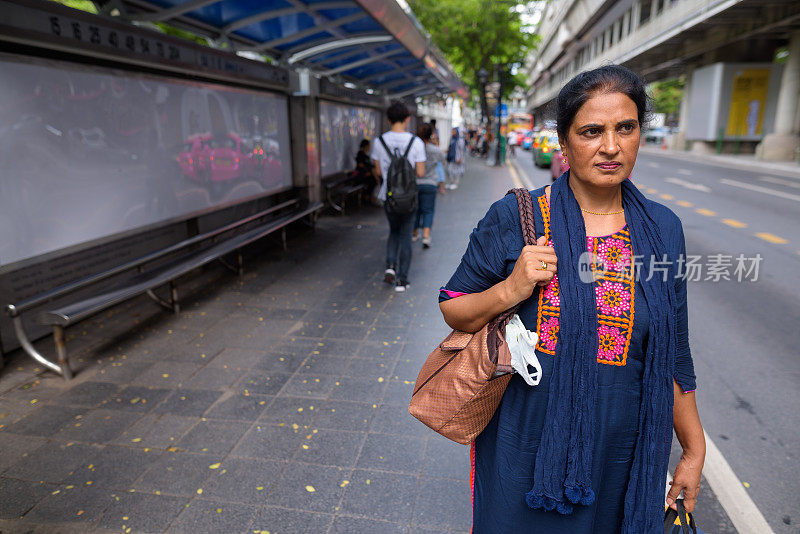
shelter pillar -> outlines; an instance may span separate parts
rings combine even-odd
[[[760,158],[766,160],[790,161],[797,158],[800,147],[800,133],[798,129],[797,119],[799,111],[800,89],[800,30],[792,34],[789,46],[789,55],[782,76],[777,105],[774,132],[765,136],[759,148]]]
[[[312,203],[322,199],[320,176],[320,149],[319,126],[318,81],[306,72],[301,72],[291,78],[293,94],[290,98],[290,119],[289,123],[292,153],[293,185],[302,191],[302,196]]]

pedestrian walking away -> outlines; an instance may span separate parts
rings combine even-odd
[[[416,180],[425,176],[425,163],[426,159],[424,142],[407,131],[410,118],[410,112],[403,102],[393,101],[386,112],[391,127],[374,142],[371,155],[377,170],[383,178],[378,197],[384,204],[384,208],[389,225],[384,277],[384,281],[393,285],[396,291],[401,292],[408,288],[408,276],[412,255],[412,231],[416,214]],[[413,193],[413,204],[407,208],[392,200],[399,197],[401,184],[405,193]],[[413,181],[413,183],[393,183],[402,176],[404,182]]]
[[[444,193],[445,169],[444,171],[445,157],[443,152],[433,141],[434,132],[431,124],[423,123],[419,128],[417,133],[419,138],[425,143],[426,163],[426,169],[425,176],[417,180],[418,203],[414,226],[412,241],[416,242],[420,237],[420,228],[423,248],[431,248],[431,232],[434,216],[437,192]]]
[[[465,155],[465,142],[460,133],[458,128],[453,128],[447,154],[448,180],[447,185],[447,189],[456,189],[465,172],[466,166],[464,157]]]
[[[515,157],[515,148],[518,143],[518,132],[511,130],[507,137],[508,141],[508,145],[509,157]]]
[[[679,268],[686,249],[681,221],[669,208],[645,198],[628,178],[634,170],[648,102],[643,81],[625,66],[609,65],[577,75],[562,88],[557,98],[557,133],[571,168],[551,185],[532,191],[537,245],[524,246],[517,199],[512,193],[494,203],[473,232],[458,268],[440,292],[440,307],[447,324],[458,331],[475,332],[503,311],[521,303],[518,314],[525,329],[530,330],[541,369],[539,384],[531,385],[514,373],[491,421],[471,445],[474,534],[505,532],[560,534],[653,534],[664,531],[664,495],[673,429],[683,449],[666,501],[673,509],[682,490],[688,512],[695,508],[705,456],[705,440],[695,401],[695,373],[688,340],[687,287]]]

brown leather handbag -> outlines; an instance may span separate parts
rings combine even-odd
[[[427,358],[416,381],[409,408],[410,414],[435,431],[447,438],[465,445],[472,443],[490,421],[500,402],[511,375],[511,355],[505,339],[505,327],[519,308],[519,303],[499,315],[477,332],[471,333],[454,330],[445,339]],[[536,243],[532,198],[528,190],[521,188],[508,191],[516,195],[525,245],[532,245]]]

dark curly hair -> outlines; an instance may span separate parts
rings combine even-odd
[[[387,117],[391,125],[403,121],[410,116],[410,112],[407,106],[402,102],[398,100],[393,100],[387,110]]]
[[[580,73],[566,83],[559,93],[556,101],[557,131],[559,136],[566,141],[569,129],[580,107],[594,95],[600,93],[614,93],[618,92],[626,95],[636,104],[640,129],[645,127],[649,117],[651,100],[647,94],[644,81],[635,73],[626,67],[619,65],[610,64]]]

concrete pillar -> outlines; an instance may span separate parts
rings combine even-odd
[[[689,119],[689,105],[694,67],[687,67],[685,74],[686,79],[679,115],[679,131],[673,136],[672,145],[672,150],[686,150],[686,144],[687,134]]]
[[[797,128],[798,102],[800,98],[800,30],[792,34],[789,46],[789,55],[783,71],[776,110],[776,115],[774,132],[765,136],[758,151],[762,159],[766,160],[789,161],[797,158],[800,147],[800,136]]]

